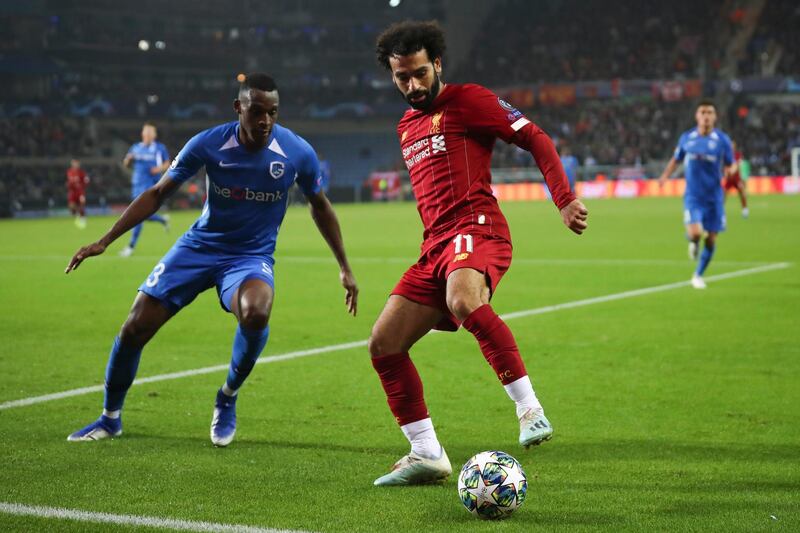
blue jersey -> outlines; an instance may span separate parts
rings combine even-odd
[[[715,128],[705,137],[695,128],[683,133],[680,138],[674,154],[674,160],[684,163],[686,183],[685,197],[700,201],[722,201],[724,195],[721,186],[721,179],[723,175],[723,166],[731,165],[734,161],[731,139],[720,130]]]
[[[322,160],[318,163],[320,164],[320,169],[321,187],[323,191],[327,192],[329,188],[330,184],[331,174],[331,170],[330,163],[326,160]]]
[[[570,184],[571,189],[574,191],[578,168],[579,164],[577,158],[572,155],[561,156],[561,162]]]
[[[238,122],[232,122],[203,131],[190,139],[175,159],[166,174],[180,184],[195,175],[205,165],[207,198],[200,217],[182,238],[185,242],[232,254],[256,255],[273,254],[278,232],[288,206],[288,191],[296,181],[306,196],[316,195],[320,190],[319,164],[315,152],[306,141],[287,128],[275,124],[265,147],[255,152],[249,151],[238,142]]]
[[[162,165],[165,161],[169,161],[169,156],[166,147],[161,143],[155,141],[147,145],[141,142],[132,145],[127,154],[132,156],[132,185],[135,191],[142,191],[153,186],[159,180],[161,176],[160,172],[154,175],[150,173],[151,168]]]

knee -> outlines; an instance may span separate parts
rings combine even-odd
[[[467,297],[460,294],[454,295],[447,295],[446,302],[449,310],[455,317],[462,321],[466,319],[473,311],[482,305],[481,301],[478,299]]]
[[[386,345],[384,337],[379,333],[373,330],[368,340],[368,350],[372,358],[389,354],[387,353],[391,353],[386,350]]]
[[[240,312],[239,321],[241,326],[249,330],[259,330],[264,329],[268,325],[270,314],[268,305],[242,305]]]
[[[368,343],[368,350],[372,358],[388,355],[404,352],[408,350],[411,346],[403,346],[399,339],[395,338],[383,328],[377,327],[372,330]]]
[[[715,246],[716,236],[717,235],[708,235],[705,240],[705,244],[707,247],[711,247],[713,248]]]
[[[123,343],[143,347],[156,332],[158,328],[144,317],[141,313],[134,309],[131,312],[123,325],[120,332],[120,339]]]

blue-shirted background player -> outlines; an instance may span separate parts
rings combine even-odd
[[[148,122],[143,125],[141,133],[142,142],[133,144],[128,151],[123,161],[123,166],[132,167],[132,191],[131,200],[134,200],[145,191],[157,183],[161,175],[169,167],[170,159],[165,145],[157,141],[157,130],[154,124]],[[134,250],[142,230],[143,224],[139,223],[133,229],[129,243],[119,254],[124,257],[130,256]],[[168,229],[168,216],[164,215],[153,214],[146,221],[158,222]]]
[[[707,287],[702,277],[714,253],[717,234],[725,229],[724,195],[721,183],[723,172],[727,175],[734,173],[736,169],[731,140],[725,133],[714,127],[717,119],[715,104],[710,101],[704,100],[699,103],[695,115],[697,126],[683,133],[679,140],[673,156],[659,179],[663,183],[672,175],[678,165],[683,161],[686,184],[684,199],[684,216],[689,244],[689,255],[692,260],[697,260],[699,243],[704,230],[706,234],[704,246],[691,282],[694,288],[703,289]]]
[[[268,323],[273,300],[273,255],[278,230],[286,212],[289,188],[296,182],[309,200],[312,218],[340,264],[340,280],[346,291],[345,302],[350,313],[356,314],[358,289],[346,257],[336,214],[320,186],[318,160],[310,145],[291,131],[276,124],[279,99],[274,81],[265,74],[256,73],[247,75],[233,104],[240,120],[202,131],[186,144],[159,182],[140,195],[101,240],[79,249],[66,268],[67,273],[77,268],[86,258],[103,253],[114,240],[157,211],[165,199],[204,166],[207,174],[207,200],[200,217],[161,260],[142,284],[129,315],[113,343],[105,375],[105,393],[103,414],[98,420],[69,436],[69,441],[91,441],[120,435],[122,430],[120,414],[126,394],[135,377],[142,349],[164,323],[206,289],[216,287],[221,306],[235,315],[239,323],[234,339],[228,378],[217,393],[211,428],[211,441],[218,446],[227,446],[233,438],[236,426],[235,406],[238,390],[251,371],[268,338]]]
[[[569,182],[571,191],[575,192],[575,186],[579,164],[578,160],[572,153],[570,147],[564,146],[560,151],[560,159]]]

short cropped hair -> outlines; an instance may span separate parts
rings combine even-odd
[[[390,25],[378,38],[376,44],[376,53],[378,62],[387,70],[391,70],[389,60],[392,55],[404,56],[413,54],[425,48],[430,61],[443,57],[446,47],[443,28],[435,21],[405,21]]]
[[[267,92],[277,91],[277,85],[272,77],[264,73],[255,72],[253,73],[249,73],[245,75],[245,79],[240,83],[239,93],[245,92],[251,89],[261,90]]]
[[[708,106],[712,107],[716,110],[716,106],[713,100],[707,98],[703,98],[705,99],[700,100],[697,105],[697,110],[701,107]]]

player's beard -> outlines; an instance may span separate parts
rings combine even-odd
[[[417,110],[425,110],[430,107],[440,91],[441,85],[438,74],[434,74],[435,78],[430,90],[426,92],[425,98],[419,102],[412,102],[411,98],[419,96],[419,92],[407,94],[403,96],[407,103],[413,108]]]

